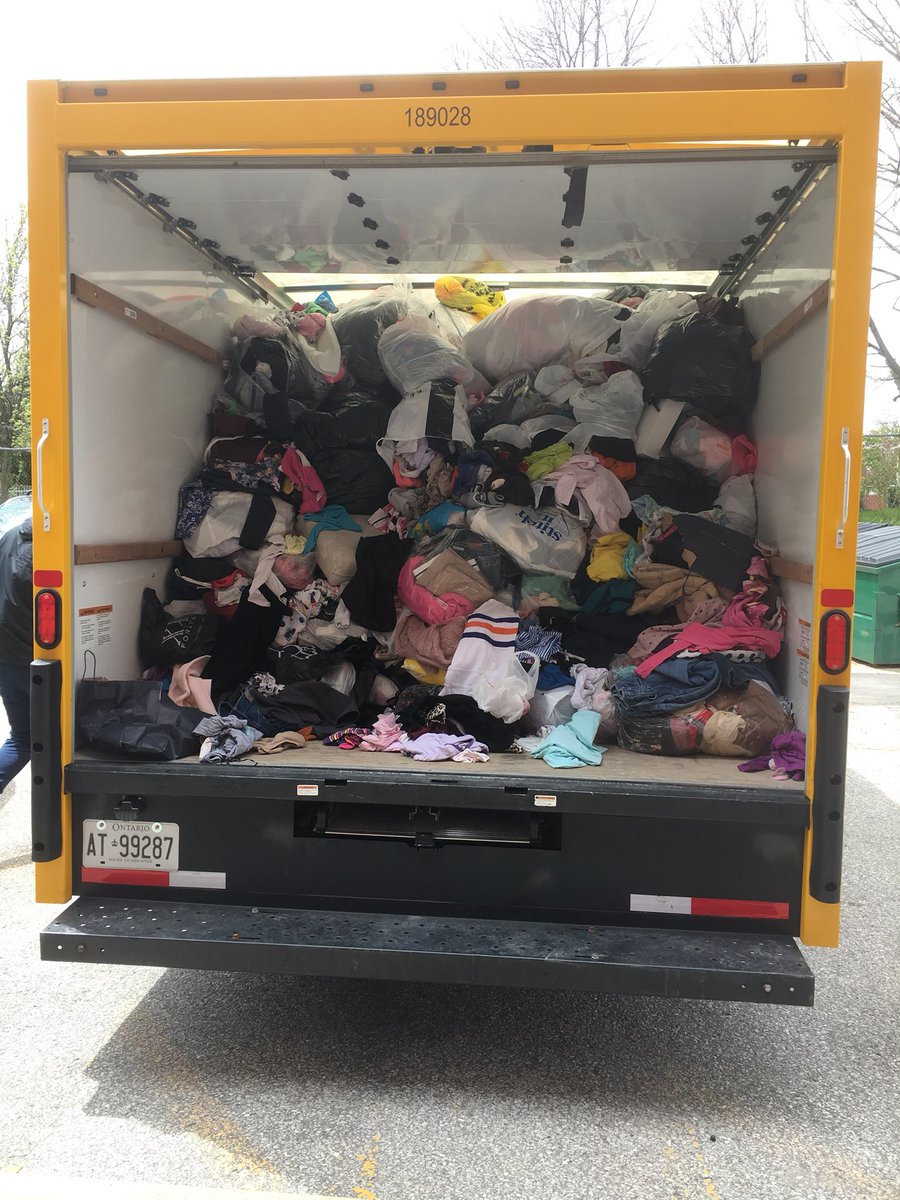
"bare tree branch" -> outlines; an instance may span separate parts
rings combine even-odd
[[[533,24],[522,24],[513,17],[501,19],[498,36],[481,42],[473,56],[478,67],[500,70],[510,69],[599,68],[635,66],[646,60],[649,49],[649,29],[657,0],[558,0],[539,0],[537,15]],[[459,50],[451,52],[456,65],[461,56]]]
[[[831,60],[832,56],[827,46],[822,38],[814,21],[809,0],[794,0],[794,10],[800,25],[804,48],[804,61],[811,62],[816,60],[827,61]]]
[[[701,56],[699,62],[720,64],[757,63],[766,57],[768,50],[767,19],[765,9],[760,0],[717,0],[703,7],[700,29],[695,33],[695,44]]]
[[[870,317],[869,326],[875,348],[882,357],[889,372],[899,397],[900,395],[900,363],[891,353],[879,331],[874,319]]]

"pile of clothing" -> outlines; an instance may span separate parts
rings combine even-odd
[[[169,572],[164,599],[147,590],[141,622],[141,652],[146,673],[175,705],[195,711],[205,762],[300,746],[313,737],[332,747],[471,763],[508,751],[531,754],[557,767],[597,766],[608,742],[642,753],[761,756],[794,725],[768,664],[780,651],[785,614],[756,535],[755,448],[747,435],[759,378],[739,308],[703,297],[635,287],[604,297],[540,294],[510,301],[470,279],[441,278],[433,306],[397,285],[331,312],[314,303],[268,320],[250,314],[236,321],[233,356],[211,418],[211,439],[196,473],[180,490],[175,534],[185,547]]]

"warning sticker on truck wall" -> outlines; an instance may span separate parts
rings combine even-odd
[[[111,604],[79,609],[78,614],[78,626],[79,646],[81,650],[101,648],[111,642],[113,606]]]

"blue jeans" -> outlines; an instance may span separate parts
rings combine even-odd
[[[30,717],[30,666],[0,663],[0,694],[10,727],[10,735],[0,749],[0,794],[12,780],[29,761],[31,756]]]
[[[631,717],[665,715],[706,699],[722,686],[722,674],[715,655],[695,658],[673,658],[661,663],[644,678],[633,673],[616,680],[611,689],[620,713]]]

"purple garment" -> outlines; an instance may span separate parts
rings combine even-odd
[[[804,779],[806,759],[806,738],[803,732],[795,730],[787,733],[778,734],[773,738],[769,754],[761,755],[742,763],[738,764],[738,769],[744,772],[762,771],[771,768],[775,778],[799,781]]]
[[[401,745],[402,752],[420,761],[436,761],[450,759],[461,761],[473,761],[465,756],[471,753],[487,755],[487,746],[479,742],[472,735],[454,735],[438,733],[426,733]]]

